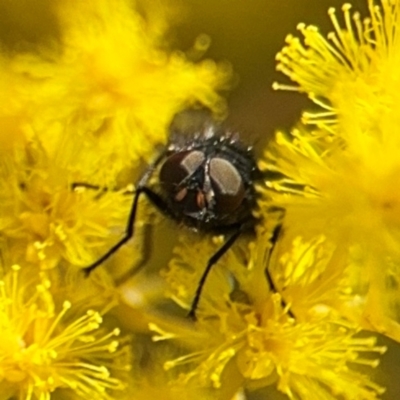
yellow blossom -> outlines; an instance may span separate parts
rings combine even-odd
[[[83,179],[98,183],[114,184],[117,175],[125,168],[138,165],[141,160],[149,161],[154,155],[154,146],[166,144],[168,128],[174,115],[187,107],[200,105],[208,107],[221,116],[225,111],[225,103],[216,91],[226,88],[230,75],[229,67],[209,60],[193,63],[184,53],[169,50],[162,35],[166,30],[165,11],[161,8],[152,8],[153,17],[149,23],[139,13],[137,3],[126,0],[77,2],[66,0],[57,2],[56,8],[59,21],[61,38],[53,47],[42,48],[40,54],[18,54],[10,56],[0,55],[1,99],[4,106],[0,112],[0,129],[2,118],[16,120],[14,129],[25,141],[35,137],[39,139],[49,156],[57,156],[60,162],[67,163],[73,155],[74,163],[69,168],[79,171]],[[200,44],[195,44],[196,55],[205,53]],[[1,131],[0,137],[10,137],[10,131]]]
[[[343,138],[357,150],[359,139],[366,141],[369,136],[385,135],[388,140],[397,140],[387,131],[381,131],[383,116],[390,115],[392,119],[397,117],[395,111],[399,94],[396,88],[399,81],[399,71],[397,67],[399,60],[398,50],[399,4],[398,0],[382,0],[379,5],[375,0],[367,0],[371,15],[363,21],[358,11],[352,14],[352,5],[347,3],[343,7],[344,21],[342,25],[334,7],[328,10],[335,31],[328,34],[328,40],[321,34],[316,26],[307,26],[302,23],[297,26],[304,37],[304,44],[297,38],[291,35],[286,38],[287,45],[277,56],[278,68],[300,85],[296,87],[275,84],[275,88],[290,89],[306,92],[323,110],[315,114],[304,113],[305,122],[321,125]],[[340,125],[337,129],[328,127],[333,123]]]
[[[66,300],[58,307],[50,291],[50,282],[44,279],[35,286],[35,280],[19,271],[19,267],[14,266],[0,283],[0,324],[1,338],[0,354],[1,385],[10,388],[22,399],[49,399],[53,392],[60,390],[73,391],[78,398],[86,399],[88,396],[99,399],[111,399],[111,391],[122,391],[125,385],[115,376],[127,369],[128,364],[123,364],[124,354],[128,355],[126,347],[119,349],[118,328],[106,333],[101,327],[102,318],[98,312],[90,311],[80,317],[71,315],[72,304]],[[120,364],[114,362],[115,357]]]
[[[50,154],[62,147],[68,152],[69,141],[78,141],[82,146],[75,155],[75,165],[83,165],[90,177],[102,170],[115,174],[141,159],[149,160],[153,156],[155,145],[165,144],[168,132],[168,126],[175,113],[191,105],[202,104],[222,114],[224,105],[215,90],[225,86],[229,74],[228,69],[209,60],[194,64],[180,52],[167,52],[165,43],[154,33],[159,31],[158,26],[148,25],[135,9],[136,5],[126,0],[118,0],[111,3],[107,0],[91,1],[83,3],[66,0],[60,2],[57,8],[61,30],[61,41],[62,49],[57,51],[43,50],[44,55],[42,59],[29,56],[17,58],[19,72],[32,76],[33,80],[41,79],[42,83],[35,92],[37,113],[32,119],[35,131]]]
[[[363,22],[357,12],[352,17],[350,4],[343,5],[344,27],[340,23],[334,9],[328,10],[335,30],[325,39],[314,26],[298,25],[304,37],[304,43],[292,36],[288,37],[286,46],[278,56],[279,68],[301,86],[297,90],[304,91],[323,109],[317,113],[304,113],[303,124],[294,129],[291,134],[278,133],[275,141],[266,152],[266,159],[260,162],[260,168],[274,172],[278,179],[268,181],[270,200],[263,203],[285,208],[284,238],[289,244],[299,235],[310,240],[313,236],[323,235],[336,246],[340,264],[336,270],[343,270],[351,263],[360,274],[353,274],[353,284],[358,287],[368,286],[368,293],[365,299],[365,324],[400,341],[397,307],[400,300],[397,289],[400,260],[400,199],[396,188],[400,165],[399,160],[400,142],[396,133],[399,122],[399,27],[399,2],[383,0],[380,7],[369,0],[370,17]],[[392,279],[396,284],[388,284]]]
[[[259,387],[275,383],[278,389],[293,399],[309,399],[311,386],[317,398],[335,399],[339,395],[349,399],[359,398],[376,399],[384,390],[358,371],[357,365],[377,366],[377,361],[362,353],[382,353],[386,349],[375,345],[375,339],[358,337],[360,309],[353,302],[362,291],[348,292],[352,281],[346,270],[334,270],[340,254],[336,252],[334,246],[321,237],[309,242],[298,239],[287,253],[279,240],[277,245],[280,251],[270,259],[270,232],[261,226],[257,230],[257,238],[246,251],[240,246],[231,250],[214,268],[205,284],[197,314],[196,333],[173,328],[165,324],[152,325],[151,329],[157,332],[157,338],[178,340],[193,351],[165,363],[165,368],[177,368],[182,372],[178,381],[185,384],[194,380],[203,385],[218,388],[229,386],[236,391],[241,385],[248,386],[256,382]],[[204,269],[196,259],[199,245],[193,246],[188,239],[182,239],[166,277],[171,286],[172,298],[184,308],[188,308],[198,282],[198,277]],[[265,272],[266,267],[280,294],[275,293],[269,288]],[[227,374],[238,374],[234,380],[227,378]]]
[[[28,156],[14,157],[10,155],[3,157],[0,177],[1,195],[2,199],[0,207],[0,227],[3,237],[2,250],[7,262],[37,265],[41,269],[49,269],[59,265],[62,260],[74,265],[83,267],[88,265],[102,253],[104,248],[113,244],[122,234],[132,195],[126,195],[123,190],[116,191],[110,190],[105,193],[103,188],[93,189],[82,187],[72,188],[75,180],[71,173],[57,164],[57,159],[48,158],[41,148],[33,144],[26,149]],[[115,235],[110,235],[109,231],[114,231]]]
[[[230,310],[216,318],[205,319],[198,322],[196,340],[198,350],[165,363],[165,368],[179,368],[181,372],[179,380],[182,384],[195,380],[204,385],[220,388],[222,384],[230,386],[233,390],[243,384],[250,385],[252,381],[265,385],[275,382],[278,389],[286,394],[291,398],[308,399],[311,387],[320,394],[318,398],[335,399],[339,395],[349,399],[359,398],[374,399],[383,392],[382,388],[375,384],[366,376],[357,371],[357,365],[368,365],[373,367],[377,365],[377,361],[363,356],[362,353],[381,353],[386,350],[382,347],[376,347],[374,338],[363,338],[355,336],[357,332],[343,324],[326,321],[298,322],[287,318],[280,310],[280,296],[273,296],[274,307],[266,307],[265,315],[258,315],[251,311],[249,305],[231,304]],[[242,376],[235,380],[225,379],[227,370],[232,370],[232,363]],[[273,309],[272,315],[266,311]]]

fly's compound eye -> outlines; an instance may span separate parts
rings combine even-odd
[[[175,201],[180,202],[185,199],[185,203],[192,203],[187,197],[188,191],[184,181],[194,174],[201,166],[205,160],[205,156],[203,152],[194,150],[186,151],[179,152],[168,157],[162,166],[159,175],[160,181],[165,191],[174,198]]]
[[[223,214],[228,214],[236,210],[240,206],[244,199],[245,195],[245,190],[242,177],[234,165],[226,159],[215,157],[210,160],[209,173],[214,193],[215,205],[215,212]]]
[[[168,157],[162,166],[159,175],[161,183],[168,192],[175,190],[182,185],[184,180],[193,175],[205,160],[205,155],[200,151],[182,151]]]

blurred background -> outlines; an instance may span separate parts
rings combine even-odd
[[[220,61],[226,61],[231,64],[235,73],[235,85],[227,94],[229,110],[227,124],[247,136],[250,143],[266,143],[277,129],[288,130],[298,119],[302,110],[312,107],[304,95],[291,92],[277,92],[272,90],[271,86],[274,81],[288,83],[288,79],[275,71],[275,55],[283,47],[286,34],[296,34],[296,25],[300,22],[316,25],[324,32],[329,32],[332,28],[327,12],[329,7],[340,9],[344,0],[175,0],[172,4],[178,5],[180,11],[169,34],[171,47],[187,51],[192,48],[195,40],[200,34],[207,34],[211,39],[211,44],[205,56]],[[0,0],[0,41],[3,51],[12,53],[45,45],[57,39],[59,30],[52,8],[56,0]],[[389,388],[383,399],[399,399],[400,387],[397,377],[400,372],[398,345],[391,344],[389,340],[380,337],[380,344],[389,344],[390,350],[382,359],[382,365],[377,371],[379,382]],[[269,399],[287,398],[269,390],[256,392],[251,395],[252,399]],[[353,9],[361,11],[362,15],[366,15],[367,0],[352,0]],[[156,7],[163,4],[160,0],[142,0],[142,7],[146,8],[146,4]]]
[[[345,0],[176,0],[138,0],[143,10],[166,6],[166,2],[179,11],[171,14],[172,25],[169,34],[170,47],[189,51],[198,36],[204,33],[210,37],[211,43],[205,55],[218,61],[226,61],[231,64],[235,73],[235,85],[227,95],[229,108],[228,125],[243,132],[255,142],[263,141],[271,137],[276,129],[289,129],[299,117],[300,111],[309,105],[304,95],[272,90],[271,86],[273,81],[288,82],[287,78],[275,71],[275,55],[282,48],[286,35],[290,33],[297,35],[296,26],[299,22],[317,25],[324,32],[328,32],[332,29],[327,11],[330,6],[339,9]],[[55,39],[59,31],[52,9],[57,0],[0,0],[0,39],[7,50],[11,51],[44,44]],[[353,8],[359,10],[365,15],[367,0],[352,0]]]

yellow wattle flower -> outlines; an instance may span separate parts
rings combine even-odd
[[[42,400],[49,399],[53,392],[61,390],[74,393],[77,398],[85,399],[89,396],[100,399],[112,399],[112,391],[120,391],[124,389],[124,385],[117,375],[126,373],[129,366],[127,356],[129,351],[127,347],[120,347],[119,328],[108,332],[102,328],[102,318],[99,313],[90,310],[82,316],[69,316],[73,305],[65,299],[61,306],[57,305],[50,291],[50,281],[44,278],[35,288],[35,281],[32,276],[22,272],[18,266],[13,266],[11,270],[0,283],[0,327],[1,341],[0,350],[1,390],[5,389],[25,400],[36,399]]]
[[[400,299],[397,288],[400,256],[400,196],[396,189],[400,166],[399,158],[400,140],[396,132],[399,125],[400,83],[399,56],[400,2],[383,0],[380,6],[369,0],[370,17],[363,22],[357,12],[352,17],[350,4],[343,5],[344,27],[333,9],[328,10],[335,30],[325,39],[314,26],[298,25],[304,37],[304,43],[292,36],[288,38],[287,45],[278,56],[279,68],[300,86],[296,90],[304,91],[323,109],[319,112],[304,114],[303,122],[289,134],[279,132],[260,163],[261,169],[275,172],[277,178],[268,181],[269,189],[263,193],[271,199],[264,204],[285,208],[284,239],[289,244],[298,236],[308,239],[322,234],[335,246],[341,264],[336,268],[343,270],[352,263],[360,275],[353,274],[353,287],[369,286],[361,325],[400,340],[400,327],[397,309]],[[397,284],[387,284],[392,278]]]
[[[334,134],[344,137],[347,141],[358,140],[358,132],[352,133],[352,124],[358,124],[368,131],[381,121],[382,113],[392,113],[399,95],[395,89],[399,76],[398,64],[399,60],[398,49],[399,2],[395,0],[367,0],[370,16],[362,20],[359,12],[352,12],[352,5],[348,3],[343,5],[343,23],[333,7],[328,12],[334,29],[325,38],[316,26],[299,23],[298,28],[304,38],[303,41],[289,34],[286,40],[287,44],[277,56],[278,68],[299,86],[292,86],[275,83],[275,89],[286,89],[304,92],[321,107],[322,111],[314,113],[304,112],[304,122],[322,126],[329,132],[333,129]],[[329,126],[337,123],[341,126],[338,130]]]
[[[113,244],[118,238],[124,226],[131,201],[131,195],[126,195],[123,190],[105,192],[102,188],[73,187],[74,175],[57,163],[58,159],[50,159],[37,144],[32,144],[25,149],[25,153],[17,152],[20,157],[11,154],[3,155],[1,162],[0,185],[2,189],[0,209],[0,227],[3,237],[3,258],[6,263],[28,264],[42,269],[52,269],[66,262],[76,267],[85,267],[95,260],[106,246]],[[114,231],[114,235],[110,235],[109,231]]]
[[[377,399],[385,390],[357,370],[357,365],[366,365],[375,368],[379,362],[363,353],[381,354],[387,349],[376,345],[375,338],[359,337],[359,316],[361,312],[354,303],[359,293],[347,291],[353,283],[347,269],[335,271],[334,267],[340,256],[333,245],[321,236],[307,243],[298,237],[289,252],[281,240],[276,244],[278,253],[269,260],[271,231],[259,225],[256,239],[246,249],[239,245],[226,254],[211,272],[202,293],[194,332],[171,327],[168,322],[150,326],[157,334],[153,339],[177,341],[189,349],[183,355],[165,363],[165,369],[179,368],[181,384],[196,382],[205,387],[228,388],[232,391],[255,384],[259,387],[275,384],[278,389],[293,399],[309,399],[311,386],[320,399],[350,398]],[[203,242],[203,248],[187,239],[182,239],[175,252],[175,256],[165,275],[170,286],[173,300],[187,310],[196,289],[199,277],[205,266],[196,254],[212,254],[212,249]],[[269,288],[265,272],[267,267],[279,293],[275,293]]]
[[[0,128],[3,117],[18,119],[14,128],[25,139],[38,138],[50,157],[56,157],[71,168],[80,173],[82,179],[113,185],[118,174],[126,168],[138,165],[141,160],[150,161],[154,155],[154,147],[167,143],[168,127],[175,114],[191,106],[206,106],[221,117],[226,111],[225,102],[217,92],[227,87],[231,74],[229,66],[208,59],[195,63],[185,53],[169,50],[163,35],[166,29],[163,8],[154,8],[152,22],[147,21],[137,10],[138,4],[125,0],[117,0],[111,3],[107,0],[81,3],[67,0],[57,3],[56,10],[60,27],[60,43],[55,43],[53,48],[42,48],[40,54],[20,54],[0,57],[1,95],[5,105],[0,112]],[[204,48],[198,42],[194,46],[196,55],[204,54]],[[67,164],[73,155],[73,164]],[[11,132],[1,132],[9,136]]]
[[[357,337],[357,330],[349,327],[344,323],[328,321],[317,321],[303,322],[289,319],[281,309],[281,299],[278,294],[271,297],[273,306],[265,304],[265,315],[255,314],[248,305],[230,303],[230,309],[217,316],[199,321],[192,339],[196,344],[193,351],[165,363],[165,369],[177,368],[181,371],[178,382],[185,385],[191,382],[198,382],[201,386],[219,388],[230,385],[232,391],[237,390],[243,385],[251,387],[252,382],[257,382],[257,386],[267,386],[275,383],[278,389],[292,398],[309,399],[311,386],[318,394],[320,399],[335,399],[338,395],[347,398],[377,399],[385,390],[370,380],[368,376],[357,372],[357,365],[377,367],[378,361],[362,354],[381,354],[387,350],[383,347],[376,346],[374,338]],[[167,333],[152,325],[158,336],[165,335],[166,340],[172,336]],[[225,374],[233,374],[236,379],[228,379]],[[190,338],[182,338],[183,343],[187,342]]]
[[[167,51],[165,41],[159,34],[162,18],[152,18],[160,23],[150,24],[136,10],[136,3],[125,0],[88,2],[82,3],[64,0],[56,7],[61,29],[62,51],[50,55],[51,63],[37,62],[33,74],[43,74],[43,83],[37,94],[40,110],[34,123],[39,129],[38,134],[50,155],[62,146],[68,148],[69,141],[78,141],[82,147],[76,155],[75,165],[83,164],[88,174],[97,174],[101,169],[116,174],[124,168],[139,164],[140,160],[151,160],[156,145],[164,145],[168,137],[168,127],[174,115],[187,107],[199,104],[208,107],[221,114],[225,112],[225,103],[216,91],[226,86],[230,73],[227,67],[207,59],[195,64],[183,53],[176,51]],[[28,59],[27,69],[32,68],[32,62]]]

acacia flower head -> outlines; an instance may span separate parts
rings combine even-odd
[[[155,146],[165,144],[169,124],[175,114],[190,106],[201,105],[208,107],[221,117],[225,112],[225,103],[217,91],[226,88],[231,75],[229,66],[206,60],[195,63],[183,52],[169,50],[165,39],[166,21],[162,7],[152,8],[152,22],[147,21],[137,10],[139,6],[134,2],[119,0],[111,3],[106,0],[82,3],[66,0],[57,3],[55,8],[60,30],[59,42],[54,44],[53,48],[42,48],[40,54],[27,53],[0,57],[0,76],[4,76],[1,88],[5,106],[0,112],[0,126],[3,117],[16,119],[16,129],[25,140],[37,137],[49,155],[74,155],[74,163],[68,167],[80,172],[82,180],[90,178],[92,182],[107,178],[107,184],[112,185],[118,173],[144,159],[148,161],[152,158]],[[205,52],[199,40],[194,46],[197,59]]]
[[[217,388],[232,385],[232,391],[256,381],[258,386],[275,384],[278,389],[293,399],[309,399],[310,387],[322,398],[333,399],[338,397],[374,399],[384,392],[382,388],[360,372],[358,366],[365,365],[376,367],[378,363],[374,356],[382,354],[386,349],[376,345],[374,338],[359,336],[359,325],[346,321],[347,314],[356,313],[350,305],[358,293],[347,293],[352,278],[343,279],[344,271],[334,272],[332,261],[338,257],[334,247],[322,237],[307,242],[298,238],[289,252],[279,251],[280,256],[269,259],[271,231],[260,225],[257,230],[257,238],[247,249],[243,246],[234,249],[224,257],[211,273],[204,287],[197,315],[196,332],[175,331],[169,326],[165,329],[152,325],[159,338],[179,340],[193,351],[165,363],[165,368],[177,368],[180,373],[179,382],[185,384],[194,380],[205,386]],[[199,249],[182,239],[166,277],[171,286],[172,298],[180,305],[187,308],[195,290],[199,274],[204,270],[195,260]],[[267,267],[280,293],[276,293],[269,287],[265,272]],[[231,373],[236,379],[228,378]]]
[[[49,399],[52,393],[59,390],[71,391],[79,398],[91,397],[101,399],[110,399],[112,391],[120,391],[124,389],[124,385],[116,375],[127,372],[128,361],[123,365],[124,353],[128,356],[128,348],[120,347],[119,330],[115,329],[108,332],[102,328],[102,318],[99,313],[92,311],[80,316],[70,316],[72,304],[65,299],[59,306],[50,292],[50,282],[44,278],[35,287],[35,282],[20,271],[18,266],[13,266],[11,270],[0,283],[0,329],[2,339],[0,349],[1,380],[0,385],[13,392],[21,399]],[[113,362],[115,357],[119,361],[119,365]]]
[[[344,24],[333,8],[328,11],[335,30],[325,39],[315,26],[298,25],[305,41],[288,36],[286,47],[278,54],[279,68],[299,85],[296,90],[306,92],[319,108],[316,112],[304,113],[302,122],[289,135],[279,131],[260,166],[263,170],[273,170],[278,178],[268,182],[272,205],[286,208],[285,222],[286,236],[289,243],[298,235],[309,238],[323,234],[332,242],[342,254],[340,258],[344,264],[362,265],[363,271],[359,276],[358,287],[369,282],[369,292],[366,302],[369,308],[377,300],[384,308],[381,321],[376,308],[366,310],[365,315],[375,329],[399,340],[398,329],[393,329],[393,322],[398,321],[396,308],[399,300],[394,293],[396,285],[387,285],[391,279],[398,282],[400,227],[399,213],[400,199],[396,188],[400,166],[398,154],[400,149],[399,137],[396,133],[399,125],[399,14],[400,2],[383,0],[380,5],[368,0],[370,17],[362,20],[358,13],[352,13],[350,4],[343,5]],[[289,88],[277,84],[276,88]]]
[[[303,41],[290,34],[286,40],[287,44],[277,56],[278,68],[299,86],[288,86],[275,83],[275,89],[289,89],[304,92],[322,108],[321,112],[304,114],[304,122],[326,127],[333,123],[338,123],[341,129],[334,130],[336,134],[350,141],[358,135],[352,132],[349,123],[355,122],[366,128],[372,128],[381,120],[382,112],[392,114],[398,94],[393,86],[398,82],[399,71],[396,66],[398,62],[398,18],[399,4],[397,0],[383,0],[378,3],[373,0],[368,0],[370,17],[363,19],[359,12],[353,12],[351,4],[347,3],[342,7],[343,18],[337,14],[336,9],[330,8],[328,12],[334,29],[325,39],[316,26],[299,23],[298,29],[304,37]]]
[[[365,375],[357,371],[359,365],[375,367],[379,364],[375,358],[371,359],[371,354],[380,354],[386,350],[382,347],[376,346],[374,338],[357,337],[357,331],[340,323],[325,321],[296,322],[281,311],[281,296],[275,295],[271,297],[272,304],[265,303],[264,315],[257,314],[247,305],[230,303],[230,309],[216,317],[202,320],[198,322],[196,334],[192,338],[197,345],[193,351],[165,363],[165,369],[178,368],[180,372],[179,382],[185,385],[189,382],[195,381],[204,386],[219,388],[230,384],[232,391],[255,382],[264,386],[273,384],[290,398],[308,400],[311,386],[324,399],[335,399],[339,395],[349,399],[356,398],[375,399],[384,392],[383,388],[375,384]],[[166,333],[152,326],[159,336]],[[237,379],[228,379],[231,372]],[[185,344],[190,338],[180,338]]]
[[[22,156],[19,152],[4,155],[1,162],[0,184],[1,188],[0,224],[3,235],[2,252],[7,262],[29,264],[42,269],[49,269],[57,266],[63,261],[76,266],[87,266],[101,252],[105,245],[113,240],[107,233],[113,229],[117,237],[120,231],[117,227],[123,225],[129,208],[130,198],[122,190],[105,193],[99,188],[74,187],[74,175],[57,163],[58,159],[49,157],[36,142],[27,146]]]
[[[61,29],[61,50],[47,51],[42,59],[34,60],[30,57],[20,58],[20,70],[31,76],[33,80],[41,79],[41,86],[37,88],[35,106],[39,113],[33,117],[33,123],[47,150],[53,152],[62,146],[68,148],[69,141],[79,141],[82,147],[76,155],[76,165],[88,162],[88,153],[97,160],[91,167],[91,175],[98,170],[111,170],[116,173],[141,159],[149,160],[153,156],[154,146],[165,143],[171,119],[176,113],[189,106],[201,104],[212,109],[220,114],[224,113],[224,102],[216,91],[226,86],[230,73],[227,67],[208,60],[195,64],[183,53],[176,51],[167,52],[167,46],[159,31],[166,24],[159,15],[152,20],[159,23],[148,23],[136,10],[138,4],[125,0],[88,2],[82,3],[66,0],[58,3],[57,12]],[[103,154],[99,160],[95,155],[99,152]]]

